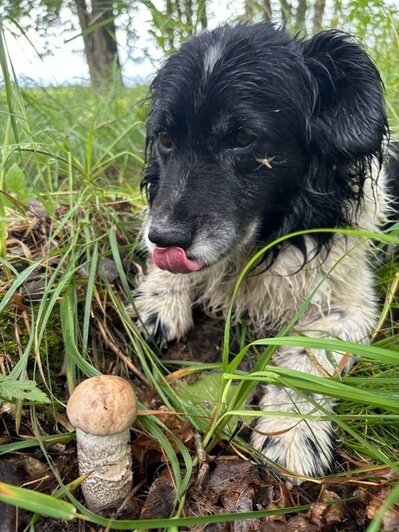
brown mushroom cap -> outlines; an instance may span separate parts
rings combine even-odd
[[[105,375],[87,379],[81,382],[72,393],[67,405],[67,415],[72,425],[87,433],[100,436],[123,432],[131,426],[137,416],[136,395],[131,385],[124,379],[117,376]]]

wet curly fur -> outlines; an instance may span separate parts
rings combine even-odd
[[[151,266],[141,280],[134,299],[146,329],[161,346],[184,336],[193,325],[192,306],[200,305],[213,316],[227,311],[239,272],[253,254],[278,237],[302,229],[355,227],[377,231],[385,219],[388,203],[386,185],[390,173],[389,148],[383,165],[382,145],[388,131],[381,78],[372,62],[357,41],[340,31],[326,31],[304,41],[268,24],[223,26],[195,37],[167,60],[151,85],[152,107],[148,122],[148,162],[143,181],[150,207],[143,235],[148,248],[177,246],[184,250],[188,258],[201,265],[201,271],[179,275]],[[258,336],[275,332],[287,323],[310,295],[315,292],[305,314],[295,325],[295,333],[366,343],[378,317],[372,272],[368,262],[368,245],[355,238],[328,232],[296,237],[272,248],[243,282],[234,303],[234,320],[248,322]],[[258,419],[251,441],[266,457],[299,475],[316,476],[327,473],[333,464],[335,442],[331,422],[265,415]],[[281,347],[272,363],[319,376],[335,376],[348,369],[351,361],[341,355],[320,350],[306,351],[298,347]],[[264,387],[260,408],[267,411],[321,415],[333,409],[334,401],[318,395],[308,396],[269,384]]]

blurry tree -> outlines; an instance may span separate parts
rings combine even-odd
[[[148,9],[148,34],[153,37],[155,46],[165,54],[169,54],[199,31],[207,28],[209,19],[219,8],[219,0],[0,0],[0,15],[14,20],[19,26],[19,31],[25,31],[32,27],[39,31],[44,42],[54,27],[59,32],[60,13],[71,13],[69,25],[62,28],[68,38],[74,32],[76,37],[82,38],[91,79],[94,85],[107,84],[116,73],[121,80],[119,53],[116,34],[126,42],[131,57],[138,57],[135,43],[137,24],[135,17],[138,7]],[[335,27],[355,34],[362,38],[386,75],[395,84],[399,83],[399,56],[398,52],[399,0],[243,0],[239,3],[227,7],[225,20],[244,20],[249,21],[270,20],[279,25],[283,24],[292,32],[305,36],[330,27]]]
[[[264,0],[264,14],[265,20],[271,20],[272,18],[272,8],[270,0]]]
[[[136,33],[134,17],[137,7],[141,4],[148,8],[152,22],[148,30],[164,53],[170,53],[199,31],[208,28],[207,0],[164,0],[156,3],[152,0],[0,0],[0,16],[14,20],[20,32],[35,28],[45,40],[52,28],[56,27],[60,20],[60,14],[62,10],[71,12],[70,22],[64,33],[79,32],[74,38],[79,37],[83,39],[85,54],[92,84],[96,86],[106,85],[115,78],[122,82],[117,40],[116,36],[117,30],[125,34],[127,45],[132,52]],[[265,6],[270,0],[265,0]]]
[[[152,21],[152,25],[149,29],[149,33],[153,36],[157,44],[165,54],[175,51],[179,46],[201,30],[206,29],[208,25],[207,0],[165,0],[163,7],[158,7],[153,0],[142,0],[142,2],[149,10]]]
[[[252,20],[254,17],[256,13],[256,5],[254,1],[252,0],[245,0],[244,5],[244,19],[247,20]]]
[[[280,13],[281,19],[284,25],[286,25],[289,19],[290,20],[292,16],[292,7],[289,1],[290,0],[280,0]]]
[[[85,53],[91,80],[93,85],[98,86],[109,83],[117,75],[121,83],[122,81],[116,36],[116,30],[115,17],[117,13],[111,0],[91,0],[91,7],[86,0],[74,0],[75,7],[78,17],[84,44]]]
[[[306,36],[328,28],[337,28],[357,36],[365,46],[373,59],[377,63],[386,87],[388,98],[388,110],[395,118],[394,123],[398,123],[399,119],[396,109],[399,108],[399,0],[244,0],[242,20],[251,21],[270,20],[278,25],[283,25],[291,32]],[[394,101],[395,105],[390,104]]]
[[[306,22],[311,12],[313,12],[313,18],[321,29],[326,0],[244,0],[244,13],[243,18],[247,21],[251,21],[261,19],[276,22],[284,25],[288,28],[295,32],[303,30],[306,26]]]
[[[323,22],[323,18],[325,10],[326,4],[326,0],[315,0],[312,24],[312,30],[314,34],[322,29]]]
[[[298,3],[296,11],[295,26],[297,30],[301,29],[305,27],[306,13],[307,15],[308,7],[307,0],[298,0]]]
[[[243,19],[248,22],[256,20],[260,15],[263,20],[271,21],[273,17],[273,10],[271,0],[244,0],[244,10]]]
[[[299,32],[304,35],[317,32],[325,28],[334,26],[364,36],[370,33],[381,34],[390,33],[391,38],[397,31],[392,24],[392,15],[396,16],[399,12],[399,0],[244,0],[244,7],[242,19],[249,21],[264,20],[270,20],[278,24],[283,24],[289,30],[293,32]]]
[[[121,82],[120,66],[116,36],[116,25],[115,20],[120,14],[125,13],[132,9],[132,3],[112,0],[1,0],[0,5],[0,16],[14,21],[23,33],[34,27],[44,39],[44,44],[52,28],[56,27],[60,19],[60,13],[62,9],[71,11],[71,14],[77,15],[78,27],[74,25],[72,15],[68,27],[63,29],[69,32],[78,31],[83,40],[85,54],[89,70],[90,78],[93,85],[98,86],[107,85],[111,79],[115,79],[115,72]]]

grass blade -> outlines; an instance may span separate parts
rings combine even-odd
[[[29,511],[43,515],[68,521],[77,517],[77,510],[71,503],[63,501],[42,493],[0,482],[0,501],[22,508]]]

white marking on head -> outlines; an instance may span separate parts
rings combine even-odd
[[[203,63],[205,76],[206,77],[211,74],[218,60],[221,58],[223,50],[221,43],[217,43],[207,49],[204,55],[204,59]]]

